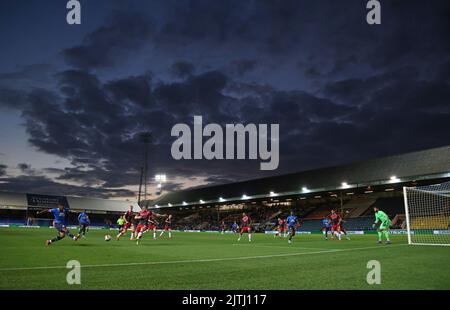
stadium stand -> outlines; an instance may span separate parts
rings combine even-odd
[[[450,145],[432,149],[352,163],[339,166],[318,169],[258,179],[212,186],[208,186],[171,192],[163,195],[150,203],[165,208],[170,203],[172,207],[183,207],[199,205],[201,200],[208,204],[224,204],[218,197],[224,198],[227,203],[241,201],[244,193],[252,199],[268,199],[272,197],[268,193],[276,193],[277,197],[299,195],[305,194],[301,189],[307,186],[310,197],[312,192],[317,193],[326,193],[330,191],[342,191],[342,182],[346,181],[351,189],[366,189],[369,185],[374,189],[383,189],[393,186],[405,184],[410,185],[415,182],[434,182],[450,178],[449,172]],[[390,179],[393,175],[401,179],[401,182],[395,183]]]
[[[372,215],[373,216],[368,216],[348,219],[344,224],[345,228],[348,230],[353,230],[351,231],[360,230],[373,230],[372,225],[374,222],[374,216]]]
[[[52,226],[51,214],[42,214],[36,217],[36,212],[44,208],[53,208],[59,203],[66,205],[72,210],[77,211],[86,211],[91,219],[91,226],[113,227],[116,222],[118,215],[126,211],[131,204],[136,211],[140,210],[139,206],[133,202],[113,200],[65,196],[46,195],[25,193],[0,192],[0,225],[9,225],[46,226]],[[68,225],[75,225],[78,223],[76,214],[70,214],[67,221]]]
[[[404,212],[404,203],[403,196],[399,195],[400,196],[392,197],[381,197],[377,199],[376,200],[372,206],[372,207],[376,207],[380,209],[385,211],[391,218],[395,216],[397,214],[403,214]],[[370,214],[374,214],[370,207],[362,214],[362,216],[366,216]]]
[[[322,224],[321,220],[304,220],[302,224],[298,230],[301,231],[320,231],[321,227],[322,229]]]
[[[445,217],[441,216],[425,216],[421,217],[417,217],[412,219],[411,224],[411,228],[414,229],[428,229],[426,230],[435,229],[448,229],[450,224],[450,216]]]
[[[337,210],[344,217],[346,230],[371,230],[374,219],[373,210],[374,205],[387,213],[393,221],[393,227],[404,228],[405,224],[404,206],[402,190],[403,186],[418,186],[443,182],[450,179],[450,168],[447,161],[450,156],[450,145],[428,150],[352,163],[334,167],[316,169],[302,172],[220,185],[202,187],[166,193],[154,201],[148,201],[153,206],[158,205],[158,212],[166,213],[171,212],[185,227],[216,228],[223,219],[230,226],[234,220],[239,223],[242,212],[247,212],[252,218],[257,230],[273,229],[276,225],[278,216],[285,219],[291,210],[302,220],[301,231],[316,231],[321,229],[321,219],[333,209]],[[182,217],[189,212],[198,214],[194,222],[182,221]]]
[[[360,198],[352,199],[348,202],[349,203],[344,204],[344,209],[347,213],[347,217],[353,218],[361,216],[366,212],[370,212],[370,208],[372,207],[376,200],[376,198],[365,195]]]
[[[331,206],[327,204],[328,205],[319,206],[304,218],[307,220],[321,219],[325,216],[329,215],[331,210],[331,209],[335,209],[338,207],[336,206]]]

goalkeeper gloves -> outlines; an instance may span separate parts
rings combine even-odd
[[[375,228],[376,224],[374,223],[372,226],[372,228]]]

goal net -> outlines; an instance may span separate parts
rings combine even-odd
[[[403,187],[404,194],[405,210],[408,238],[408,244],[431,245],[450,245],[450,182],[440,184],[416,187]]]

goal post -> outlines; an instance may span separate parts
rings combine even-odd
[[[450,246],[450,182],[446,182],[441,184],[413,187],[404,187],[403,189],[407,230],[408,240],[408,244],[423,245],[433,245]]]

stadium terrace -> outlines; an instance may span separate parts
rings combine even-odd
[[[450,167],[448,161],[450,157],[450,146],[437,148],[347,164],[340,166],[330,167],[271,177],[221,185],[184,190],[168,193],[157,199],[149,202],[154,207],[164,208],[171,207],[193,207],[211,204],[216,205],[225,205],[231,203],[247,203],[255,201],[272,200],[280,200],[292,198],[303,200],[311,199],[339,198],[341,194],[345,196],[351,196],[357,193],[370,194],[377,191],[388,192],[392,189],[399,190],[404,186],[413,185],[432,184],[450,179]]]

